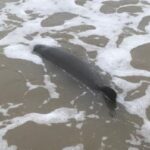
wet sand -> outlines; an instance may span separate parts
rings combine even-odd
[[[117,115],[113,118],[111,116],[102,96],[97,97],[88,89],[65,72],[51,63],[44,60],[44,63],[47,70],[46,73],[43,66],[24,60],[7,58],[2,52],[7,44],[1,45],[0,65],[0,117],[1,127],[0,132],[1,138],[0,147],[4,146],[4,140],[8,142],[8,147],[1,150],[8,150],[9,145],[13,150],[16,148],[10,146],[15,145],[17,150],[66,150],[95,150],[139,150],[148,150],[150,147],[150,143],[145,141],[143,136],[138,131],[143,124],[144,120],[137,115],[129,113],[125,108],[125,106],[118,101]],[[89,52],[80,43],[76,44],[69,42],[75,37],[72,35],[85,31],[91,31],[96,28],[89,24],[83,24],[63,29],[59,32],[55,31],[50,33],[46,32],[41,34],[42,37],[51,37],[57,41],[59,45],[65,48],[78,57],[94,64],[96,61],[98,51],[94,50],[94,47]],[[5,130],[9,124],[16,124],[12,120],[13,118],[32,113],[47,114],[61,107],[70,108],[75,108],[79,111],[83,111],[86,113],[85,120],[81,121],[77,121],[73,118],[66,123],[52,123],[48,125],[43,123],[39,124],[34,121],[30,120],[22,124],[13,127],[3,135],[3,129]],[[132,16],[142,12],[142,7],[137,5],[139,0],[123,1],[104,1],[99,11],[105,14],[122,13],[126,12]],[[150,71],[150,62],[149,58],[150,52],[150,44],[148,43],[134,48],[131,51],[131,61],[129,62],[132,67],[141,70]],[[121,76],[117,78],[136,84],[142,82],[142,84],[135,89],[128,91],[125,100],[130,102],[145,95],[146,90],[149,86],[149,76],[130,75],[128,76]],[[77,16],[77,14],[73,14],[66,12],[60,12],[55,14],[47,16],[41,23],[42,27],[56,27]],[[148,16],[140,22],[137,31],[124,27],[116,39],[116,47],[119,47],[124,40],[129,37],[135,35],[142,35],[147,34],[145,29],[149,21],[150,21]],[[96,34],[86,37],[80,37],[79,39],[85,43],[90,45],[105,48],[110,40],[112,38],[101,35],[94,35]],[[53,98],[45,87],[44,78],[45,73],[49,75],[51,82],[57,85],[56,92],[60,94],[58,98]],[[14,28],[3,31],[0,35],[0,39],[3,39],[9,33],[16,29]],[[27,35],[25,38],[30,41],[39,33],[35,32]],[[76,3],[82,7],[86,2],[85,0],[77,0]],[[13,23],[19,19],[10,16],[11,23],[7,21],[7,24],[15,24]],[[28,14],[32,15],[32,19],[42,17],[29,11]],[[0,1],[0,7],[4,7],[7,1]],[[148,106],[146,115],[150,119],[150,108]],[[28,81],[32,85],[33,89],[30,89],[27,85]],[[16,27],[20,27],[23,21],[19,21]],[[120,94],[123,89],[116,91]],[[143,5],[147,2],[143,1]],[[73,149],[69,149],[72,145]],[[78,148],[74,148],[78,145]]]

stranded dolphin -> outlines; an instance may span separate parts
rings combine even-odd
[[[91,64],[89,64],[86,62],[81,60],[77,57],[67,52],[60,48],[46,46],[44,45],[35,45],[33,51],[39,54],[44,58],[50,61],[54,64],[65,70],[67,72],[73,76],[77,79],[81,81],[84,85],[88,86],[91,90],[99,93],[100,92],[103,94],[105,101],[109,107],[114,108],[112,109],[116,108],[116,99],[117,95],[116,92],[109,86],[107,84],[106,86],[102,77]]]

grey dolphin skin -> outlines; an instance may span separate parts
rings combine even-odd
[[[50,61],[54,64],[63,69],[67,72],[73,76],[77,79],[81,81],[84,85],[88,86],[91,90],[99,93],[100,92],[103,94],[105,101],[109,108],[113,109],[113,111],[116,107],[116,99],[117,95],[115,91],[110,87],[105,85],[105,84],[102,77],[101,76],[94,68],[94,67],[86,62],[73,55],[68,52],[67,52],[60,48],[46,46],[44,45],[35,45],[33,51],[40,55],[44,58]]]

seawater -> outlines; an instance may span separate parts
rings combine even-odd
[[[105,0],[25,0],[1,0],[0,5],[0,90],[0,150],[93,150],[118,150],[122,149],[126,150],[150,150],[150,66],[149,56],[150,42],[150,2],[147,0],[113,0],[111,1]],[[103,98],[99,99],[88,90],[62,70],[49,62],[48,62],[31,52],[35,44],[43,44],[65,48],[78,57],[90,61],[104,71],[110,74],[115,85],[118,94],[117,101],[118,102],[117,115],[113,118],[110,116],[107,108],[103,102]]]

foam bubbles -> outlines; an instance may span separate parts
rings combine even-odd
[[[9,110],[17,108],[23,105],[23,103],[16,104],[10,103],[8,103],[8,107],[6,108],[3,107],[5,106],[0,106],[0,113],[4,116],[10,116],[10,114],[8,112]]]
[[[42,85],[32,84],[31,82],[27,80],[26,83],[26,85],[28,89],[25,93],[24,95],[25,95],[29,92],[30,92],[35,89],[39,88],[43,88],[47,90],[49,94],[49,98],[42,103],[44,104],[48,103],[50,99],[58,99],[59,98],[59,94],[56,90],[57,86],[56,84],[52,83],[50,78],[46,73],[44,76],[44,82],[43,80],[44,84]]]
[[[21,59],[33,62],[37,64],[43,64],[42,61],[42,59],[36,55],[32,53],[31,52],[30,48],[28,46],[18,45],[13,45],[6,47],[4,51],[4,53],[7,57],[17,59]]]
[[[17,148],[18,147],[11,145],[13,146],[8,146],[7,141],[3,140],[2,138],[8,131],[20,126],[30,121],[39,124],[44,124],[50,126],[48,125],[62,123],[67,123],[71,120],[69,119],[73,119],[78,122],[79,121],[84,121],[86,116],[85,117],[85,112],[81,111],[76,110],[78,109],[71,108],[67,108],[64,107],[57,109],[47,114],[31,113],[27,114],[23,116],[17,117],[10,120],[8,121],[10,122],[7,126],[0,129],[0,139],[1,149],[4,150],[16,150]],[[5,123],[5,121],[1,123]]]
[[[74,146],[69,146],[62,149],[63,150],[84,150],[84,145],[82,144],[78,144]]]
[[[114,9],[113,13],[108,13],[106,14],[100,11],[101,8],[107,0],[101,0],[85,1],[84,5],[82,6],[76,4],[75,0],[23,0],[25,1],[19,0],[16,2],[8,2],[1,8],[0,29],[4,34],[0,39],[0,46],[4,48],[4,55],[9,58],[23,60],[32,62],[38,65],[42,65],[44,69],[43,80],[43,84],[41,85],[32,84],[28,79],[26,85],[28,92],[40,87],[41,87],[47,90],[50,98],[43,103],[47,103],[51,98],[58,99],[60,96],[56,89],[57,89],[57,85],[51,81],[51,76],[49,76],[45,67],[44,63],[40,57],[32,53],[33,46],[36,44],[44,44],[54,46],[60,46],[62,42],[70,43],[79,45],[86,49],[87,52],[97,52],[96,61],[97,65],[112,76],[112,80],[123,92],[118,95],[118,102],[122,104],[131,115],[136,115],[142,119],[143,123],[138,129],[135,126],[136,134],[142,135],[147,143],[150,143],[149,133],[150,135],[150,123],[146,111],[150,105],[149,98],[150,100],[150,88],[148,84],[145,95],[139,98],[132,99],[132,101],[126,101],[126,97],[130,91],[135,90],[141,86],[144,80],[134,83],[125,80],[121,77],[132,76],[140,76],[149,78],[150,74],[149,70],[135,69],[130,63],[132,59],[130,51],[136,47],[143,44],[150,43],[150,25],[149,21],[143,24],[142,20],[150,14],[149,4],[148,6],[149,0],[139,1],[133,5],[140,7],[144,11],[133,14],[126,11],[118,12],[120,8],[131,6],[130,2],[122,4],[120,3],[124,1],[114,0],[110,2],[117,2],[118,6]],[[55,123],[68,123],[72,119],[81,122],[86,119],[83,111],[79,112],[75,109],[71,108],[58,108],[52,112],[45,114],[30,113],[20,117],[14,118],[10,120],[11,124],[0,130],[1,137],[9,130],[13,129],[29,121],[32,121],[38,124],[44,124],[49,125]],[[64,21],[64,24],[48,27],[42,27],[41,22],[48,17],[59,12],[65,12],[74,14],[77,17]],[[104,48],[97,45],[88,43],[89,42],[81,40],[85,37],[93,36],[91,35],[102,36],[108,39],[108,42]],[[2,150],[16,150],[16,146],[8,146],[6,141],[1,140]],[[65,150],[80,150],[84,149],[84,144],[79,144],[78,145],[70,146],[63,149]],[[15,105],[4,109],[1,105],[0,111],[4,116],[8,116],[8,110],[21,106],[19,105]],[[87,25],[93,27],[89,30],[81,30],[78,32],[70,28]],[[60,33],[65,33],[73,37],[70,39],[63,39],[60,43],[60,38],[55,37]],[[86,118],[99,119],[99,116],[90,113]],[[83,123],[78,123],[75,127],[82,129]],[[136,140],[131,136],[132,145],[136,145]],[[76,99],[70,101],[73,107]],[[134,147],[129,147],[129,149],[137,149]],[[48,34],[47,36],[43,36],[43,34]],[[77,99],[82,96],[78,95]]]

